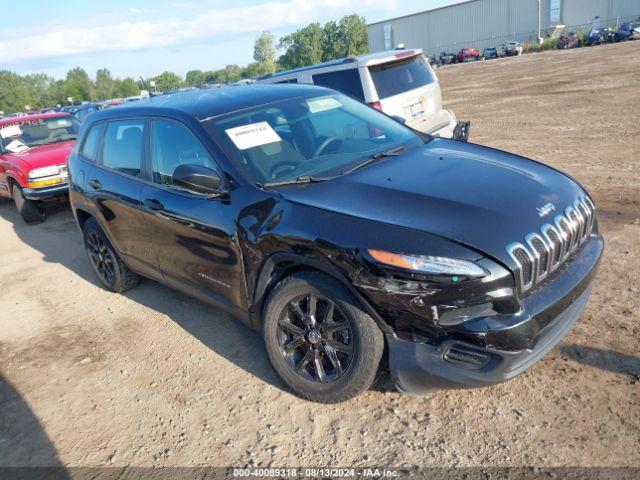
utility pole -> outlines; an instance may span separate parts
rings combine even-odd
[[[537,0],[538,15],[537,32],[537,37],[538,51],[540,51],[542,43],[541,21],[541,0]]]

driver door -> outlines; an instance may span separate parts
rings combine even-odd
[[[182,123],[166,119],[156,119],[151,122],[149,142],[150,167],[153,183],[145,185],[142,192],[142,201],[150,226],[152,243],[157,255],[157,263],[167,283],[192,295],[209,300],[231,310],[246,303],[245,289],[242,280],[241,257],[235,234],[235,210],[229,201],[185,190],[172,184],[172,174],[178,166],[184,164],[196,164],[218,170],[212,157],[194,133]]]

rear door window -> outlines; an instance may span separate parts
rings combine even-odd
[[[323,86],[337,90],[352,96],[364,102],[364,94],[360,77],[360,75],[357,68],[350,68],[350,69],[335,71],[324,73],[314,74],[312,77],[314,84]]]
[[[109,122],[106,129],[103,148],[103,154],[102,163],[104,166],[135,177],[140,177],[141,173],[141,167],[144,126],[144,120],[135,119],[137,120],[128,120]]]
[[[422,55],[412,57],[384,64],[370,66],[369,69],[372,79],[377,91],[379,98],[383,99],[433,83],[435,79],[427,65],[426,61]]]

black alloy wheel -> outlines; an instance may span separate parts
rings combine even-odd
[[[332,382],[341,377],[350,367],[354,353],[354,346],[352,330],[348,319],[333,302],[323,297],[310,294],[292,299],[281,312],[278,322],[278,340],[281,353],[286,362],[296,374],[304,379],[322,383]]]
[[[100,236],[94,231],[88,232],[86,244],[88,255],[97,274],[104,283],[109,285],[113,283],[115,275],[113,255],[112,253]]]

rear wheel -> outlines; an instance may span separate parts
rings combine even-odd
[[[42,223],[46,217],[45,210],[35,201],[24,198],[22,190],[19,185],[14,183],[12,186],[12,196],[17,209],[24,221],[28,224]]]
[[[83,231],[85,249],[94,270],[103,285],[108,289],[116,293],[121,293],[132,288],[138,284],[140,277],[126,266],[119,256],[94,218],[89,218],[84,222]]]
[[[314,272],[304,272],[287,278],[278,285],[270,295],[265,306],[263,328],[266,350],[274,368],[289,387],[300,396],[309,400],[325,403],[336,403],[355,397],[369,388],[375,379],[384,349],[384,341],[382,333],[374,321],[361,307],[358,302],[343,285],[326,275]]]

